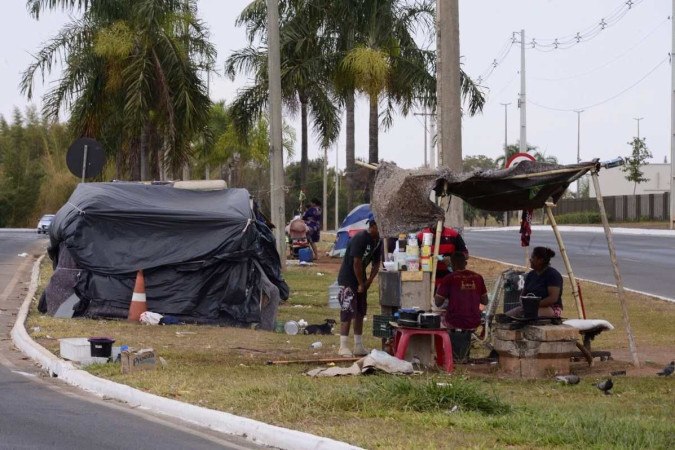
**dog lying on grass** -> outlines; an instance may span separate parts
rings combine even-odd
[[[315,324],[306,326],[303,333],[307,335],[315,334],[324,335],[332,335],[333,328],[335,327],[336,321],[333,319],[326,319],[325,323],[321,324]]]

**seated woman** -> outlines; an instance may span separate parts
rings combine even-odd
[[[315,261],[319,259],[319,256],[316,243],[320,241],[320,232],[322,225],[322,212],[321,203],[318,199],[314,198],[310,201],[309,206],[303,214],[302,217],[309,229],[308,236],[311,248],[313,252]]]
[[[561,317],[563,307],[562,302],[563,278],[559,271],[549,265],[551,258],[555,256],[555,252],[549,248],[545,247],[535,247],[532,252],[530,259],[530,265],[532,270],[526,274],[524,282],[524,287],[521,295],[525,296],[531,294],[537,297],[541,298],[538,311],[538,316],[550,318],[554,317],[558,318]],[[523,317],[523,308],[520,306],[507,311],[506,315],[513,317]]]

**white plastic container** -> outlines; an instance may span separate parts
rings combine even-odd
[[[293,335],[297,335],[300,330],[300,328],[299,324],[295,321],[290,320],[292,321],[287,321],[284,326],[284,331],[285,329],[286,334]]]
[[[433,245],[433,233],[423,233],[422,245],[425,246],[429,246]]]
[[[338,299],[338,295],[340,290],[337,280],[336,282],[329,286],[328,293],[328,307],[336,309],[340,307]]]
[[[91,359],[91,346],[87,338],[65,338],[59,339],[60,345],[60,357],[66,359],[78,362],[85,361]]]

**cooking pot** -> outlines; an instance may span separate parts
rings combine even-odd
[[[521,301],[523,310],[523,317],[526,319],[534,320],[538,318],[538,314],[539,304],[542,299],[543,298],[530,293],[521,297]]]
[[[425,328],[440,328],[441,322],[441,317],[439,314],[431,313],[424,313],[419,315],[419,321],[420,327]]]

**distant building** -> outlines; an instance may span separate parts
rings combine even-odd
[[[652,194],[660,194],[670,191],[671,171],[671,164],[657,163],[651,163],[640,167],[645,176],[649,181],[638,183],[634,193],[637,195]],[[603,197],[627,195],[633,195],[634,183],[630,182],[625,178],[626,173],[621,170],[621,166],[609,169],[601,169],[599,173],[599,180],[601,192]],[[591,181],[589,195],[594,198],[596,196],[594,187]]]

